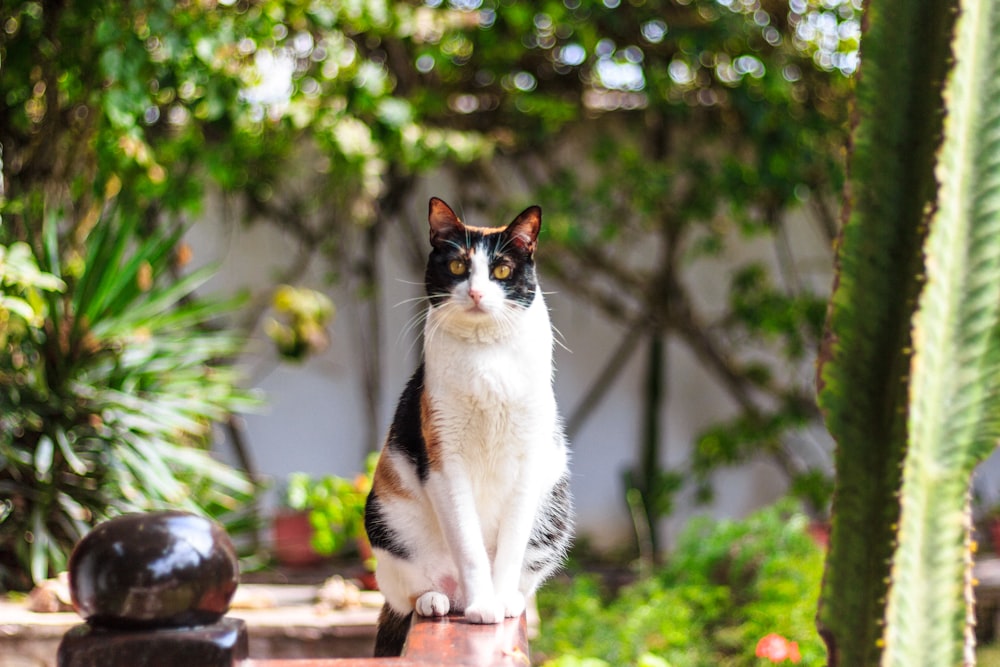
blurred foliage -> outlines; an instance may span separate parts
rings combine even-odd
[[[177,281],[169,274],[181,228],[142,235],[136,219],[110,209],[83,245],[84,255],[64,255],[56,218],[37,225],[37,256],[27,244],[7,242],[5,229],[0,227],[0,250],[16,263],[4,263],[2,293],[7,304],[13,297],[33,304],[34,316],[9,320],[0,349],[0,566],[0,588],[22,588],[65,568],[70,549],[94,524],[121,513],[174,507],[210,514],[236,527],[253,490],[244,476],[211,458],[204,449],[212,423],[255,404],[250,396],[235,388],[235,373],[225,362],[239,347],[241,338],[212,326],[236,304],[190,297],[193,290],[210,276],[209,270],[196,271]]]
[[[40,326],[44,320],[45,310],[45,303],[41,291],[64,291],[65,283],[55,276],[40,270],[28,244],[19,242],[8,246],[0,246],[0,309],[0,346],[4,346],[11,335],[23,335],[24,328],[29,325]]]
[[[366,500],[371,487],[378,454],[373,452],[367,457],[365,471],[350,479],[334,475],[325,475],[318,478],[303,472],[292,473],[288,479],[285,502],[291,509],[307,511],[313,529],[312,546],[320,554],[326,556],[339,552],[346,546],[351,546],[358,539],[366,538],[364,523],[364,512]]]
[[[575,572],[571,579],[553,582],[538,592],[538,603],[545,630],[533,641],[533,657],[553,667],[587,666],[662,665],[673,667],[757,666],[764,663],[754,654],[759,641],[773,632],[799,644],[802,665],[826,665],[826,653],[814,623],[823,565],[823,552],[807,531],[809,519],[794,508],[794,504],[785,501],[740,521],[693,520],[682,534],[667,563],[652,576],[629,585],[609,597],[595,576]]]
[[[487,142],[478,135],[430,128],[418,123],[435,104],[429,101],[418,111],[401,93],[386,67],[387,54],[379,45],[382,36],[408,43],[423,41],[419,29],[436,30],[439,20],[417,7],[374,3],[269,2],[85,2],[57,5],[29,1],[5,7],[0,18],[4,30],[2,83],[6,111],[0,131],[4,154],[6,213],[18,216],[25,206],[34,206],[40,186],[59,186],[45,197],[74,202],[75,221],[89,213],[85,206],[114,176],[130,191],[136,205],[176,211],[198,211],[208,182],[248,193],[260,206],[270,200],[305,139],[320,146],[326,194],[315,193],[314,199],[341,203],[352,224],[368,221],[386,169],[419,169],[446,157],[474,157]]]
[[[467,211],[503,223],[509,208],[542,201],[546,212],[541,261],[560,286],[645,339],[673,337],[687,347],[732,399],[738,413],[694,442],[693,477],[707,498],[713,470],[753,458],[769,457],[821,514],[827,507],[822,465],[801,455],[801,434],[817,420],[805,369],[820,326],[823,291],[794,256],[793,229],[814,225],[821,239],[832,239],[836,225],[834,194],[840,190],[848,98],[860,31],[856,0],[660,0],[640,3],[605,0],[428,0],[424,2],[277,0],[188,0],[179,3],[114,0],[51,4],[25,1],[0,8],[0,90],[4,90],[0,130],[4,176],[0,213],[15,239],[28,240],[28,227],[46,211],[61,210],[70,244],[82,244],[93,231],[109,185],[130,193],[126,205],[156,224],[200,213],[208,187],[220,188],[238,202],[244,219],[275,224],[298,243],[277,283],[293,284],[315,255],[327,259],[330,277],[347,281],[364,307],[357,327],[373,352],[364,358],[369,441],[378,441],[381,392],[378,245],[389,231],[406,234],[415,268],[423,259],[421,224],[407,207],[422,176],[448,177]],[[706,304],[698,277],[728,262],[737,264],[724,304]],[[747,259],[734,249],[750,240],[770,243],[773,260]],[[644,486],[642,506],[654,519],[674,502]],[[638,459],[661,466],[660,433],[653,429]],[[632,479],[672,479],[689,471],[646,470],[640,461]],[[284,346],[297,354],[302,342],[294,337]]]
[[[273,318],[266,323],[265,328],[266,333],[275,343],[282,357],[289,360],[300,361],[308,356],[322,351],[330,343],[326,328],[334,316],[335,308],[331,300],[319,291],[285,285],[281,285],[275,290],[272,305],[274,311],[282,316],[282,320]]]

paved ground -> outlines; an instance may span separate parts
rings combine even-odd
[[[375,624],[383,600],[379,592],[361,591],[354,607],[333,610],[317,602],[318,586],[312,585],[241,584],[229,615],[243,620],[247,623],[250,640],[250,657],[261,658],[358,657],[371,655]],[[58,645],[63,633],[83,620],[73,612],[39,613],[28,611],[23,602],[14,602],[0,597],[0,667],[55,667]]]

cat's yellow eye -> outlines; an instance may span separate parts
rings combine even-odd
[[[449,270],[453,275],[458,276],[465,274],[466,270],[466,264],[463,260],[459,259],[455,259],[450,261],[448,266]]]
[[[493,277],[499,280],[504,280],[510,277],[512,270],[510,266],[505,264],[500,264],[495,266],[493,270]]]

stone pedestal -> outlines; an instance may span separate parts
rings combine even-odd
[[[224,618],[213,624],[187,628],[166,628],[143,630],[106,629],[86,624],[78,625],[65,634],[59,646],[58,667],[232,667],[248,657],[246,627],[241,619]]]

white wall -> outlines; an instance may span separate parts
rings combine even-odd
[[[323,279],[325,268],[317,263],[300,284],[327,292],[336,304],[337,313],[331,329],[331,344],[325,352],[299,365],[278,362],[267,339],[258,331],[246,361],[252,384],[267,394],[267,411],[245,418],[248,443],[257,466],[278,484],[291,471],[348,475],[359,469],[369,442],[364,442],[361,357],[363,350],[355,325],[359,312],[353,296],[342,286],[328,286]],[[612,548],[628,543],[633,532],[623,504],[622,473],[635,459],[639,437],[645,356],[639,349],[600,407],[591,415],[574,442],[573,481],[580,530],[599,548]],[[272,225],[242,226],[234,212],[215,200],[189,235],[197,264],[218,260],[222,269],[205,290],[224,291],[249,288],[256,295],[273,285],[276,273],[295,255],[295,245]],[[559,293],[557,284],[540,277],[545,290],[558,292],[547,297],[554,322],[569,349],[556,348],[556,390],[564,415],[573,410],[624,333],[592,307]],[[668,401],[662,416],[665,429],[664,464],[679,466],[688,460],[690,443],[702,428],[733,413],[734,407],[715,382],[676,341],[669,345]],[[421,276],[410,274],[398,258],[403,235],[387,237],[380,259],[385,277],[384,403],[381,407],[381,427],[387,427],[397,397],[419,357],[412,338],[399,336],[415,312],[413,304],[393,305],[422,294]],[[710,507],[696,507],[689,496],[682,496],[678,513],[665,525],[668,540],[691,513],[708,511],[719,516],[740,516],[782,495],[784,480],[771,464],[759,460],[736,470],[721,471],[716,478],[717,498]],[[706,264],[689,276],[707,312],[717,311],[725,293],[732,261],[755,256],[770,258],[771,245],[756,241],[736,245],[731,255]],[[794,238],[808,279],[829,285],[830,250],[816,234]],[[828,446],[822,434],[806,434],[822,460]],[[415,202],[413,215],[425,216],[426,200]],[[230,449],[223,441],[218,446],[220,455],[232,461]],[[811,373],[811,362],[800,372]],[[459,211],[461,202],[449,200]]]

